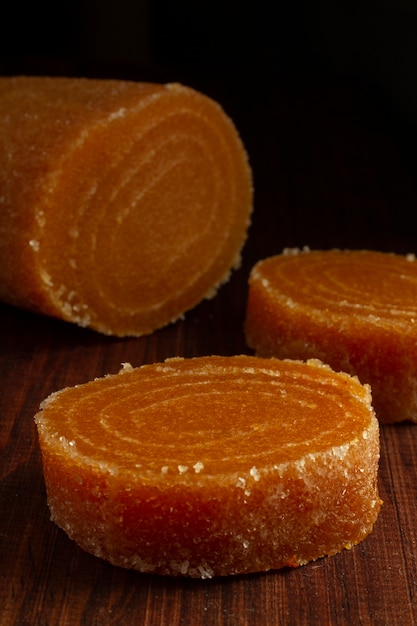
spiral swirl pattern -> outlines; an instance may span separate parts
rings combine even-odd
[[[252,206],[252,181],[247,156],[235,126],[216,102],[192,89],[176,84],[160,85],[114,81],[71,79],[18,78],[0,80],[0,139],[6,148],[0,156],[0,231],[5,238],[0,248],[0,297],[112,335],[143,335],[175,320],[206,297],[211,297],[240,262],[240,253],[246,237]]]
[[[380,508],[376,478],[379,454],[379,429],[370,402],[369,390],[352,377],[335,373],[319,362],[302,363],[244,356],[176,359],[135,369],[126,364],[121,373],[55,393],[46,400],[36,418],[43,459],[44,473],[52,519],[86,550],[113,563],[143,571],[203,578],[301,564],[360,542],[370,531]]]
[[[284,254],[260,261],[251,272],[246,321],[246,336],[249,347],[255,348],[257,355],[299,359],[319,358],[335,369],[357,375],[361,382],[371,384],[373,403],[381,422],[393,422],[405,420],[417,421],[417,263],[413,254],[405,256],[365,250],[342,250],[312,251],[286,250]]]
[[[56,393],[45,402],[38,420],[46,446],[61,447],[79,463],[110,468],[115,472],[132,472],[149,480],[160,480],[161,470],[165,479],[193,480],[196,473],[201,478],[230,474],[234,482],[237,474],[250,478],[250,470],[255,466],[260,471],[277,471],[281,465],[300,461],[305,455],[325,453],[346,446],[370,425],[369,390],[348,376],[335,373],[318,362],[302,363],[242,357],[202,357],[195,359],[171,359],[163,363],[132,369],[128,367],[119,374]]]

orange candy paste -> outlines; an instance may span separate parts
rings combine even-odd
[[[163,85],[106,80],[28,77],[0,78],[0,300],[114,335],[144,335],[175,320],[206,297],[211,297],[239,264],[252,210],[252,177],[244,147],[233,124],[218,104],[192,89],[176,84]]]
[[[317,361],[301,362],[243,356],[229,357],[214,356],[191,359],[176,358],[135,369],[126,364],[120,373],[54,393],[44,401],[36,417],[51,519],[85,550],[116,565],[145,572],[205,578],[295,566],[354,546],[370,533],[381,506],[376,483],[379,455],[379,428],[371,404],[370,390],[348,374],[337,373]]]
[[[301,359],[318,358],[327,363],[334,369],[357,375],[362,383],[370,383],[372,390],[373,404],[380,422],[417,421],[417,263],[413,255],[404,256],[370,251],[311,251],[287,250],[282,254],[259,262],[251,271],[246,324],[247,343],[261,356]]]

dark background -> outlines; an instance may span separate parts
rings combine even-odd
[[[260,72],[272,71],[272,78],[327,72],[337,76],[348,74],[384,91],[402,111],[414,120],[417,102],[416,72],[417,52],[417,7],[414,0],[319,0],[315,2],[273,3],[260,0],[256,3],[242,3],[214,0],[209,2],[154,0],[76,0],[62,3],[30,3],[15,1],[2,9],[0,48],[2,74],[17,71],[83,73],[137,74],[138,69],[153,66],[188,66],[203,72],[220,72],[234,67],[238,71],[245,71],[249,81]]]
[[[236,123],[247,149],[254,173],[255,209],[241,267],[212,300],[204,301],[179,321],[147,337],[118,339],[0,304],[0,536],[0,621],[3,626],[25,626],[31,624],[147,626],[210,626],[320,625],[345,626],[417,626],[416,582],[417,578],[417,460],[416,425],[407,424],[381,428],[380,490],[384,505],[372,535],[357,548],[294,570],[196,584],[122,571],[82,552],[49,520],[38,444],[33,417],[43,399],[53,391],[117,371],[123,361],[138,365],[174,356],[229,355],[247,351],[243,329],[248,275],[254,262],[290,246],[367,248],[417,253],[414,219],[417,206],[416,122],[417,8],[416,0],[320,0],[308,3],[250,3],[144,0],[55,2],[51,7],[40,2],[24,3],[17,1],[2,8],[0,23],[0,74],[66,75],[183,82],[217,99]]]
[[[219,101],[237,125],[249,153],[255,177],[255,215],[271,221],[271,236],[254,255],[264,256],[289,245],[368,247],[407,252],[414,249],[415,238],[410,227],[416,207],[417,163],[416,151],[417,117],[417,3],[413,0],[319,0],[315,2],[272,3],[259,0],[256,4],[218,1],[117,0],[76,0],[70,3],[15,3],[4,9],[0,25],[0,73],[107,77],[160,82],[179,81],[194,87]],[[339,215],[351,205],[354,222],[341,224]],[[330,232],[340,232],[339,237],[325,235]]]

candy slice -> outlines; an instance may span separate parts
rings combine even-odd
[[[282,254],[259,262],[251,271],[246,323],[247,343],[258,355],[300,359],[318,358],[327,363],[334,369],[357,375],[362,383],[370,383],[372,390],[373,405],[380,422],[417,421],[417,264],[413,255],[403,256],[379,252],[339,250],[315,251],[291,249]]]
[[[206,297],[211,297],[239,263],[252,209],[252,178],[247,156],[234,125],[217,103],[196,91],[177,84],[162,85],[104,80],[17,77],[0,79],[0,300],[87,326],[107,334],[140,336],[174,321]]]
[[[296,566],[355,545],[371,532],[380,507],[377,485],[379,450],[379,425],[372,408],[369,388],[345,373],[336,373],[316,360],[306,363],[244,356],[228,357],[211,356],[192,359],[175,359],[134,369],[126,364],[120,373],[54,393],[44,401],[36,417],[51,519],[85,550],[116,565],[145,572],[203,578]]]

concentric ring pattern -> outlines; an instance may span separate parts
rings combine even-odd
[[[262,261],[254,271],[254,279],[260,278],[276,298],[287,301],[293,308],[302,307],[309,310],[312,317],[318,312],[319,317],[325,312],[330,316],[352,316],[364,318],[368,321],[382,324],[403,324],[407,326],[417,321],[417,263],[413,254],[404,256],[370,251],[330,250],[324,253],[317,251],[289,251],[285,254]]]
[[[37,419],[44,446],[63,451],[77,463],[106,468],[113,472],[134,472],[145,480],[161,480],[161,471],[167,480],[182,476],[184,480],[207,476],[268,471],[282,464],[301,460],[305,455],[326,452],[348,444],[368,428],[373,415],[369,408],[369,391],[347,375],[337,374],[318,363],[303,364],[243,357],[203,357],[196,359],[171,359],[164,363],[133,369],[127,368],[123,373],[59,392],[46,401]]]
[[[190,359],[177,358],[135,369],[125,364],[121,373],[55,393],[46,400],[36,417],[51,519],[84,549],[119,566],[146,572],[202,578],[296,566],[354,545],[370,534],[381,504],[378,493],[379,428],[370,401],[369,389],[347,374],[337,374],[318,361],[306,363],[244,356],[229,357],[215,356]]]
[[[211,296],[239,262],[252,211],[252,177],[246,153],[234,125],[217,103],[195,91],[177,84],[161,85],[109,81],[35,78],[14,80],[15,98],[0,97],[0,110],[18,106],[13,118],[15,127],[26,117],[19,134],[9,133],[7,143],[23,141],[33,157],[8,165],[27,177],[23,189],[11,188],[13,206],[21,212],[16,221],[26,229],[23,255],[16,263],[27,263],[26,275],[36,274],[36,284],[22,285],[22,280],[9,281],[10,291],[22,289],[20,300],[29,305],[31,301],[45,311],[106,333],[121,335],[139,335],[148,333],[178,318],[204,298]],[[28,91],[34,95],[24,109],[22,103]],[[10,175],[4,185],[11,187],[15,179]]]
[[[251,271],[245,328],[247,344],[260,356],[274,356],[279,358],[302,359],[318,358],[333,368],[357,375],[360,381],[371,385],[373,404],[380,422],[417,421],[417,262],[413,254],[403,255],[365,250],[290,250],[261,261]]]

